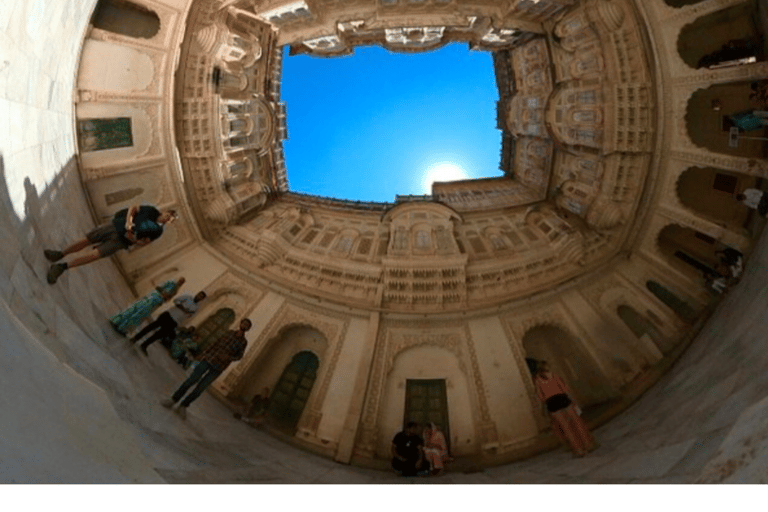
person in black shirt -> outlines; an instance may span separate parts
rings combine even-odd
[[[424,443],[421,437],[418,435],[419,429],[418,423],[411,421],[406,426],[404,430],[396,434],[392,442],[391,451],[393,457],[392,462],[393,469],[399,474],[403,476],[415,476],[421,467],[423,460],[423,447]]]
[[[58,278],[68,269],[87,264],[102,258],[110,256],[120,250],[143,246],[157,239],[162,235],[165,225],[178,218],[177,213],[173,210],[161,212],[152,206],[142,205],[124,209],[117,212],[111,222],[98,226],[89,232],[84,239],[79,240],[61,251],[44,249],[45,258],[53,263],[48,271],[47,280],[49,284],[55,284]],[[89,252],[67,263],[55,263],[67,255],[79,252],[89,246],[93,246]]]

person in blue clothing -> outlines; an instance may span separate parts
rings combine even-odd
[[[44,250],[45,257],[54,264],[50,266],[47,276],[47,282],[54,285],[58,278],[68,269],[87,264],[102,258],[108,257],[121,250],[144,246],[157,239],[163,234],[164,226],[179,218],[174,210],[161,212],[153,206],[147,205],[137,205],[117,212],[111,222],[99,226],[87,233],[85,237],[62,250]],[[64,257],[84,250],[91,245],[91,249],[86,253],[68,262],[56,263]]]

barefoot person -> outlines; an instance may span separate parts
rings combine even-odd
[[[84,265],[109,256],[121,250],[144,246],[157,239],[163,234],[164,226],[178,218],[177,213],[173,210],[169,210],[162,213],[153,206],[143,205],[124,209],[116,213],[112,221],[94,228],[82,239],[62,250],[44,250],[45,258],[54,263],[50,266],[47,276],[47,282],[54,285],[58,278],[68,269]],[[85,250],[88,246],[92,246],[86,253],[68,262],[56,263],[64,257]]]
[[[240,321],[238,331],[231,330],[212,344],[205,348],[198,357],[199,362],[187,380],[173,393],[172,397],[161,401],[162,407],[171,408],[182,398],[193,385],[197,384],[194,390],[181,401],[177,410],[182,419],[186,418],[186,410],[189,405],[200,396],[205,389],[220,375],[221,375],[232,362],[239,360],[243,357],[247,343],[245,333],[253,326],[249,319],[245,318]]]
[[[535,381],[536,388],[539,399],[544,403],[552,421],[552,427],[556,433],[560,433],[577,456],[583,456],[596,447],[595,441],[581,417],[576,410],[576,405],[570,397],[571,393],[566,384],[556,375],[551,372],[548,365],[545,361],[540,361],[537,370]]]

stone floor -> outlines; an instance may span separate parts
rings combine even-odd
[[[6,189],[0,187],[0,232],[4,243],[0,255],[0,328],[5,335],[0,350],[4,371],[0,373],[0,386],[13,392],[1,394],[0,482],[83,483],[400,483],[404,481],[387,472],[342,465],[288,445],[233,418],[228,408],[207,394],[192,406],[185,421],[157,404],[183,380],[185,371],[168,358],[163,348],[153,344],[148,358],[109,328],[105,319],[133,298],[110,260],[67,272],[54,287],[45,283],[46,264],[41,249],[59,246],[93,226],[74,165],[71,161],[42,192],[28,184],[24,203],[25,219],[18,219]],[[413,480],[419,483],[621,483],[764,482],[768,480],[768,354],[764,347],[764,333],[768,332],[768,289],[763,285],[768,269],[768,241],[764,235],[748,263],[743,281],[730,292],[697,339],[669,373],[629,409],[595,432],[602,446],[585,459],[575,459],[561,449],[521,462],[474,472],[449,472],[440,478]],[[0,173],[19,172],[0,161]]]

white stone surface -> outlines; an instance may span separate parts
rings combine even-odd
[[[81,42],[96,0],[4,0],[0,9],[0,155],[14,172],[6,174],[5,178],[16,215],[23,220],[25,195],[24,180],[28,179],[39,190],[43,190],[74,154],[73,111],[73,89]]]

